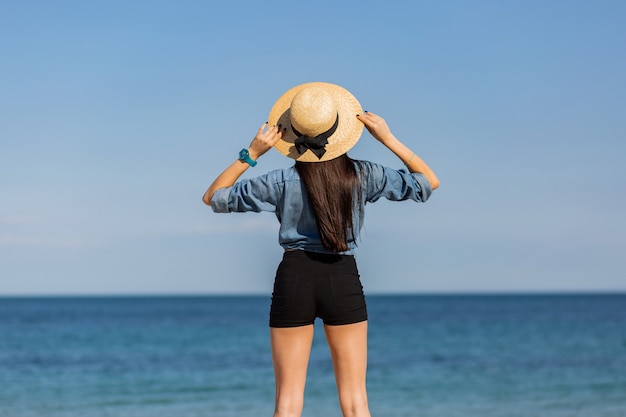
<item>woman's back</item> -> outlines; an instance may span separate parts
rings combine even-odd
[[[257,212],[266,211],[275,213],[280,223],[279,234],[279,244],[286,250],[298,249],[324,253],[340,253],[353,254],[356,246],[360,230],[363,224],[365,204],[383,198],[393,201],[412,200],[418,202],[426,202],[432,191],[428,179],[420,173],[409,173],[403,170],[398,171],[369,161],[354,161],[357,178],[359,196],[353,199],[352,236],[347,242],[347,251],[337,251],[324,246],[318,229],[316,215],[306,185],[295,166],[285,169],[274,170],[255,178],[240,180],[231,187],[217,190],[213,196],[211,207],[216,212]]]

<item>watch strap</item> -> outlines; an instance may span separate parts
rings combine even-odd
[[[249,164],[252,168],[253,167],[257,165],[257,161],[256,161],[251,158],[250,158],[248,150],[244,148],[239,153],[239,159],[244,162]]]

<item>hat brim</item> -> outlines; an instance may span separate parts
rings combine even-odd
[[[357,99],[347,90],[335,84],[320,82],[312,82],[295,86],[282,95],[275,103],[270,112],[268,119],[269,125],[280,125],[286,129],[283,133],[282,139],[278,141],[274,147],[285,156],[303,162],[321,162],[334,159],[345,153],[355,145],[362,134],[364,125],[355,115],[364,113]],[[294,144],[297,137],[292,128],[290,117],[290,105],[295,95],[303,89],[311,86],[322,87],[332,95],[338,110],[338,125],[336,131],[328,139],[328,143],[325,147],[326,151],[320,159],[310,149],[300,155]]]

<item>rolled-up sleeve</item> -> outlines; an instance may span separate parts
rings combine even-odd
[[[240,180],[234,186],[219,189],[215,191],[211,200],[211,206],[214,212],[222,213],[235,212],[259,212],[264,211],[275,212],[277,203],[280,196],[282,183],[277,180],[275,171],[255,178]]]
[[[403,169],[399,170],[391,169],[375,163],[365,163],[363,168],[367,179],[365,187],[366,201],[370,202],[374,202],[383,197],[389,200],[394,201],[413,200],[419,202],[425,202],[430,196],[432,192],[432,188],[430,183],[424,175],[420,173],[410,173]]]

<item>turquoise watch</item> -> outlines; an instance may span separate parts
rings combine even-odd
[[[247,163],[252,167],[253,167],[257,165],[257,161],[254,160],[250,158],[249,152],[248,150],[244,148],[239,153],[239,160],[240,160]]]

